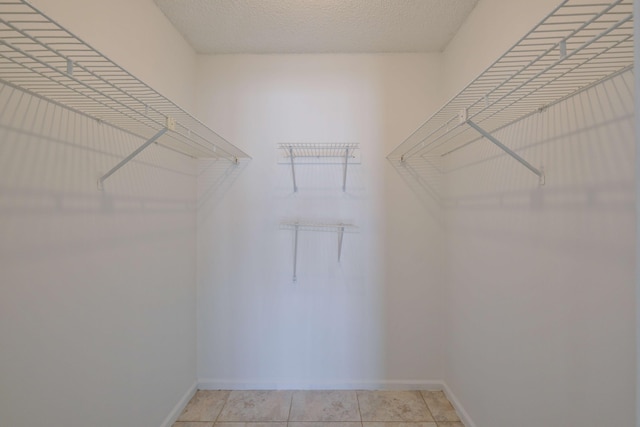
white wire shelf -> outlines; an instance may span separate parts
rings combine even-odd
[[[294,230],[293,268],[293,282],[297,282],[297,263],[298,241],[298,235],[300,231],[327,232],[334,232],[338,234],[338,240],[337,259],[340,263],[342,253],[343,239],[345,233],[353,233],[357,232],[358,227],[352,224],[336,223],[322,223],[298,221],[284,221],[280,223],[282,229]]]
[[[491,136],[493,132],[527,116],[542,110],[584,89],[633,67],[634,53],[633,30],[633,0],[565,0],[517,43],[425,122],[388,155],[388,159],[404,161],[412,157],[428,154],[444,156],[484,137],[495,143],[540,177],[543,184],[544,174]]]
[[[287,164],[291,166],[294,193],[298,190],[296,179],[295,169],[296,165],[321,164],[338,164],[343,165],[343,177],[342,190],[346,192],[346,185],[348,166],[361,163],[359,147],[359,143],[279,143],[278,147],[280,154],[278,160],[278,164]]]
[[[360,163],[359,150],[359,143],[279,143],[278,147],[280,151],[279,163],[284,163],[289,164],[291,157],[295,158],[299,163],[318,164],[343,164],[345,159],[345,153],[350,164]]]
[[[283,229],[295,229],[296,227],[300,230],[305,231],[334,232],[342,231],[347,233],[352,232],[357,232],[358,227],[352,224],[338,223],[326,224],[328,223],[321,223],[298,221],[285,221],[280,224]]]
[[[223,157],[235,162],[249,156],[178,106],[116,64],[24,0],[0,1],[0,83],[23,91],[104,123],[193,157]]]

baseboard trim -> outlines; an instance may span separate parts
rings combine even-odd
[[[443,382],[439,380],[391,380],[375,381],[359,380],[345,381],[303,382],[279,381],[280,380],[268,381],[259,380],[255,381],[245,381],[205,378],[198,379],[198,388],[204,390],[443,390]]]
[[[182,397],[174,407],[161,425],[161,427],[172,427],[175,422],[191,399],[195,394],[198,388],[198,383],[196,380],[185,393]]]
[[[444,392],[448,399],[454,407],[465,427],[477,427],[477,426],[466,411],[460,401],[447,384],[443,381],[441,384]]]

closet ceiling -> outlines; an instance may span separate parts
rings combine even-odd
[[[437,52],[443,50],[479,0],[154,0],[158,6],[198,53],[363,53],[386,52]]]

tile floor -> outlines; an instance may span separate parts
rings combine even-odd
[[[199,390],[194,396],[176,422],[173,427],[214,427],[250,427],[465,427],[442,391],[209,391]]]

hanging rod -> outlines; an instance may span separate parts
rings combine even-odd
[[[360,163],[359,154],[359,144],[355,143],[279,143],[278,148],[281,152],[279,163],[290,165],[294,192],[298,191],[295,171],[297,165],[304,164],[339,164],[343,165],[342,181],[342,191],[346,192],[347,173],[349,165]]]
[[[334,232],[338,233],[338,242],[337,261],[340,263],[343,243],[343,237],[345,232],[355,232],[358,228],[352,224],[336,223],[338,224],[328,224],[308,222],[292,221],[286,221],[281,223],[281,228],[286,229],[290,229],[294,231],[293,269],[293,282],[297,282],[297,265],[298,237],[299,231]]]
[[[494,137],[495,131],[571,96],[587,87],[633,67],[634,53],[633,26],[633,0],[620,0],[592,3],[582,0],[565,0],[510,49],[427,120],[389,154],[388,159],[403,162],[415,156],[432,155],[445,155],[478,140],[477,132],[512,156],[540,178],[540,182],[544,184],[544,172],[532,165]]]
[[[235,163],[249,156],[181,108],[134,76],[37,9],[25,0],[0,1],[0,83],[22,90],[58,105],[140,137],[146,141],[143,147],[150,145],[150,141],[195,158],[208,157],[225,158]],[[100,184],[124,164],[120,164],[99,180]],[[125,160],[131,160],[134,156],[128,156]]]

